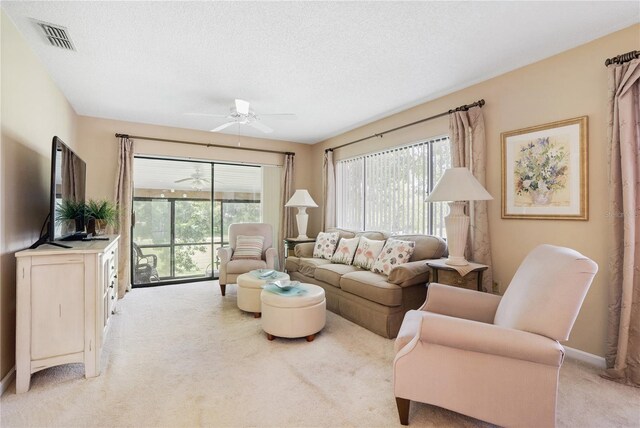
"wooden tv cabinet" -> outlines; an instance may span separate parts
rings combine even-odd
[[[24,250],[15,254],[17,259],[16,356],[16,394],[29,391],[31,374],[43,369],[57,365],[77,362],[84,363],[86,378],[100,375],[100,356],[109,326],[110,316],[114,314],[117,300],[118,244],[119,236],[113,235],[106,240],[63,242],[73,248],[65,249],[45,244],[35,249]]]

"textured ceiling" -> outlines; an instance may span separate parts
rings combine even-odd
[[[210,131],[225,119],[185,115],[191,113],[226,114],[235,97],[250,101],[256,113],[296,113],[295,122],[266,118],[262,121],[276,131],[266,135],[247,126],[232,126],[224,132],[307,143],[314,143],[364,124],[563,51],[640,21],[640,2],[208,2],[56,2],[2,1],[1,8],[9,15],[78,114],[97,117]],[[77,51],[73,52],[45,45],[30,17],[66,27]]]

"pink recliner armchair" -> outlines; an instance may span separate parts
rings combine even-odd
[[[429,285],[427,299],[421,309],[407,312],[395,343],[396,356],[394,362],[394,391],[401,424],[408,425],[410,401],[432,404],[479,419],[503,426],[555,427],[557,387],[559,372],[564,356],[564,348],[557,342],[567,339],[597,269],[596,263],[574,250],[550,245],[540,245],[529,253],[518,269],[504,295],[500,296],[433,283]]]
[[[217,253],[220,261],[219,270],[219,282],[221,290],[221,294],[224,296],[226,292],[226,285],[236,283],[237,277],[242,274],[257,269],[275,269],[277,264],[277,249],[273,248],[272,227],[270,224],[262,223],[237,223],[229,225],[229,246],[219,248]],[[233,255],[236,248],[237,237],[240,235],[249,236],[260,236],[264,237],[261,259],[257,260],[245,259],[233,260]]]

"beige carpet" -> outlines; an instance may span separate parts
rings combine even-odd
[[[399,426],[392,390],[393,343],[329,312],[326,327],[315,341],[277,339],[270,343],[261,330],[260,320],[238,311],[235,301],[235,286],[229,286],[227,296],[223,298],[216,283],[208,282],[133,290],[120,302],[102,358],[102,376],[84,380],[82,365],[76,364],[47,369],[33,375],[31,391],[17,396],[12,385],[0,400],[0,426],[5,427],[36,426],[77,427],[97,426],[112,427],[184,427],[207,426],[250,427],[377,427]],[[558,423],[559,427],[640,427],[640,390],[600,379],[596,370],[568,359],[561,372]],[[443,409],[423,404],[411,404],[410,425],[417,427],[457,427],[488,426],[481,422]]]

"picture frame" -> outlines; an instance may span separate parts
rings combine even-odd
[[[502,155],[502,218],[509,219],[588,220],[588,116],[574,118],[502,133],[501,137]]]

